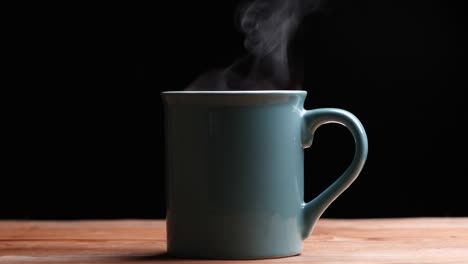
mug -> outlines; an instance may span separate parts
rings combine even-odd
[[[292,256],[302,253],[303,242],[311,233],[317,220],[325,210],[356,178],[363,168],[368,152],[367,136],[361,122],[351,113],[341,109],[331,108],[304,110],[303,105],[307,91],[273,91],[259,90],[255,91],[170,91],[161,93],[164,104],[167,213],[167,249],[169,255],[187,258],[226,259],[253,259]],[[348,128],[355,139],[355,153],[351,164],[339,178],[311,202],[304,203],[304,149],[310,146],[316,129],[325,123],[339,123]]]

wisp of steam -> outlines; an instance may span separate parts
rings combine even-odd
[[[299,89],[302,81],[295,77],[293,72],[303,70],[292,67],[290,42],[297,30],[303,17],[318,8],[319,0],[257,0],[246,2],[239,10],[239,27],[245,35],[244,44],[248,54],[234,62],[231,66],[222,70],[213,70],[201,75],[186,90],[262,90],[285,89]]]

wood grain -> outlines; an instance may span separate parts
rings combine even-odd
[[[214,261],[175,259],[168,257],[165,253],[165,221],[116,220],[108,221],[0,221],[0,263],[161,263],[243,263],[247,262],[264,263],[373,263],[453,263],[468,264],[468,218],[410,218],[408,219],[368,219],[352,220],[320,219],[312,236],[306,240],[303,254],[294,257],[251,261]]]

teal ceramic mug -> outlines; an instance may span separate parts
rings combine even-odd
[[[251,259],[290,256],[300,254],[303,248],[303,240],[309,236],[322,213],[357,177],[366,161],[368,146],[365,130],[359,120],[352,114],[344,110],[332,108],[304,110],[303,105],[307,91],[180,91],[162,93],[165,111],[167,206],[167,232],[168,254],[179,257],[221,259]],[[304,158],[303,150],[311,145],[315,130],[325,123],[338,123],[348,127],[356,141],[354,158],[348,169],[330,186],[312,201],[304,203]]]

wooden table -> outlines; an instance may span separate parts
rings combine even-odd
[[[410,263],[468,263],[468,218],[413,218],[409,219],[387,219],[345,220],[320,219],[312,236],[306,240],[303,254],[293,257],[252,261],[226,261],[230,263],[252,262],[259,263]],[[0,263],[170,263],[218,263],[223,261],[214,261],[174,259],[166,255],[165,226],[164,221],[116,220],[118,221],[0,221]]]

